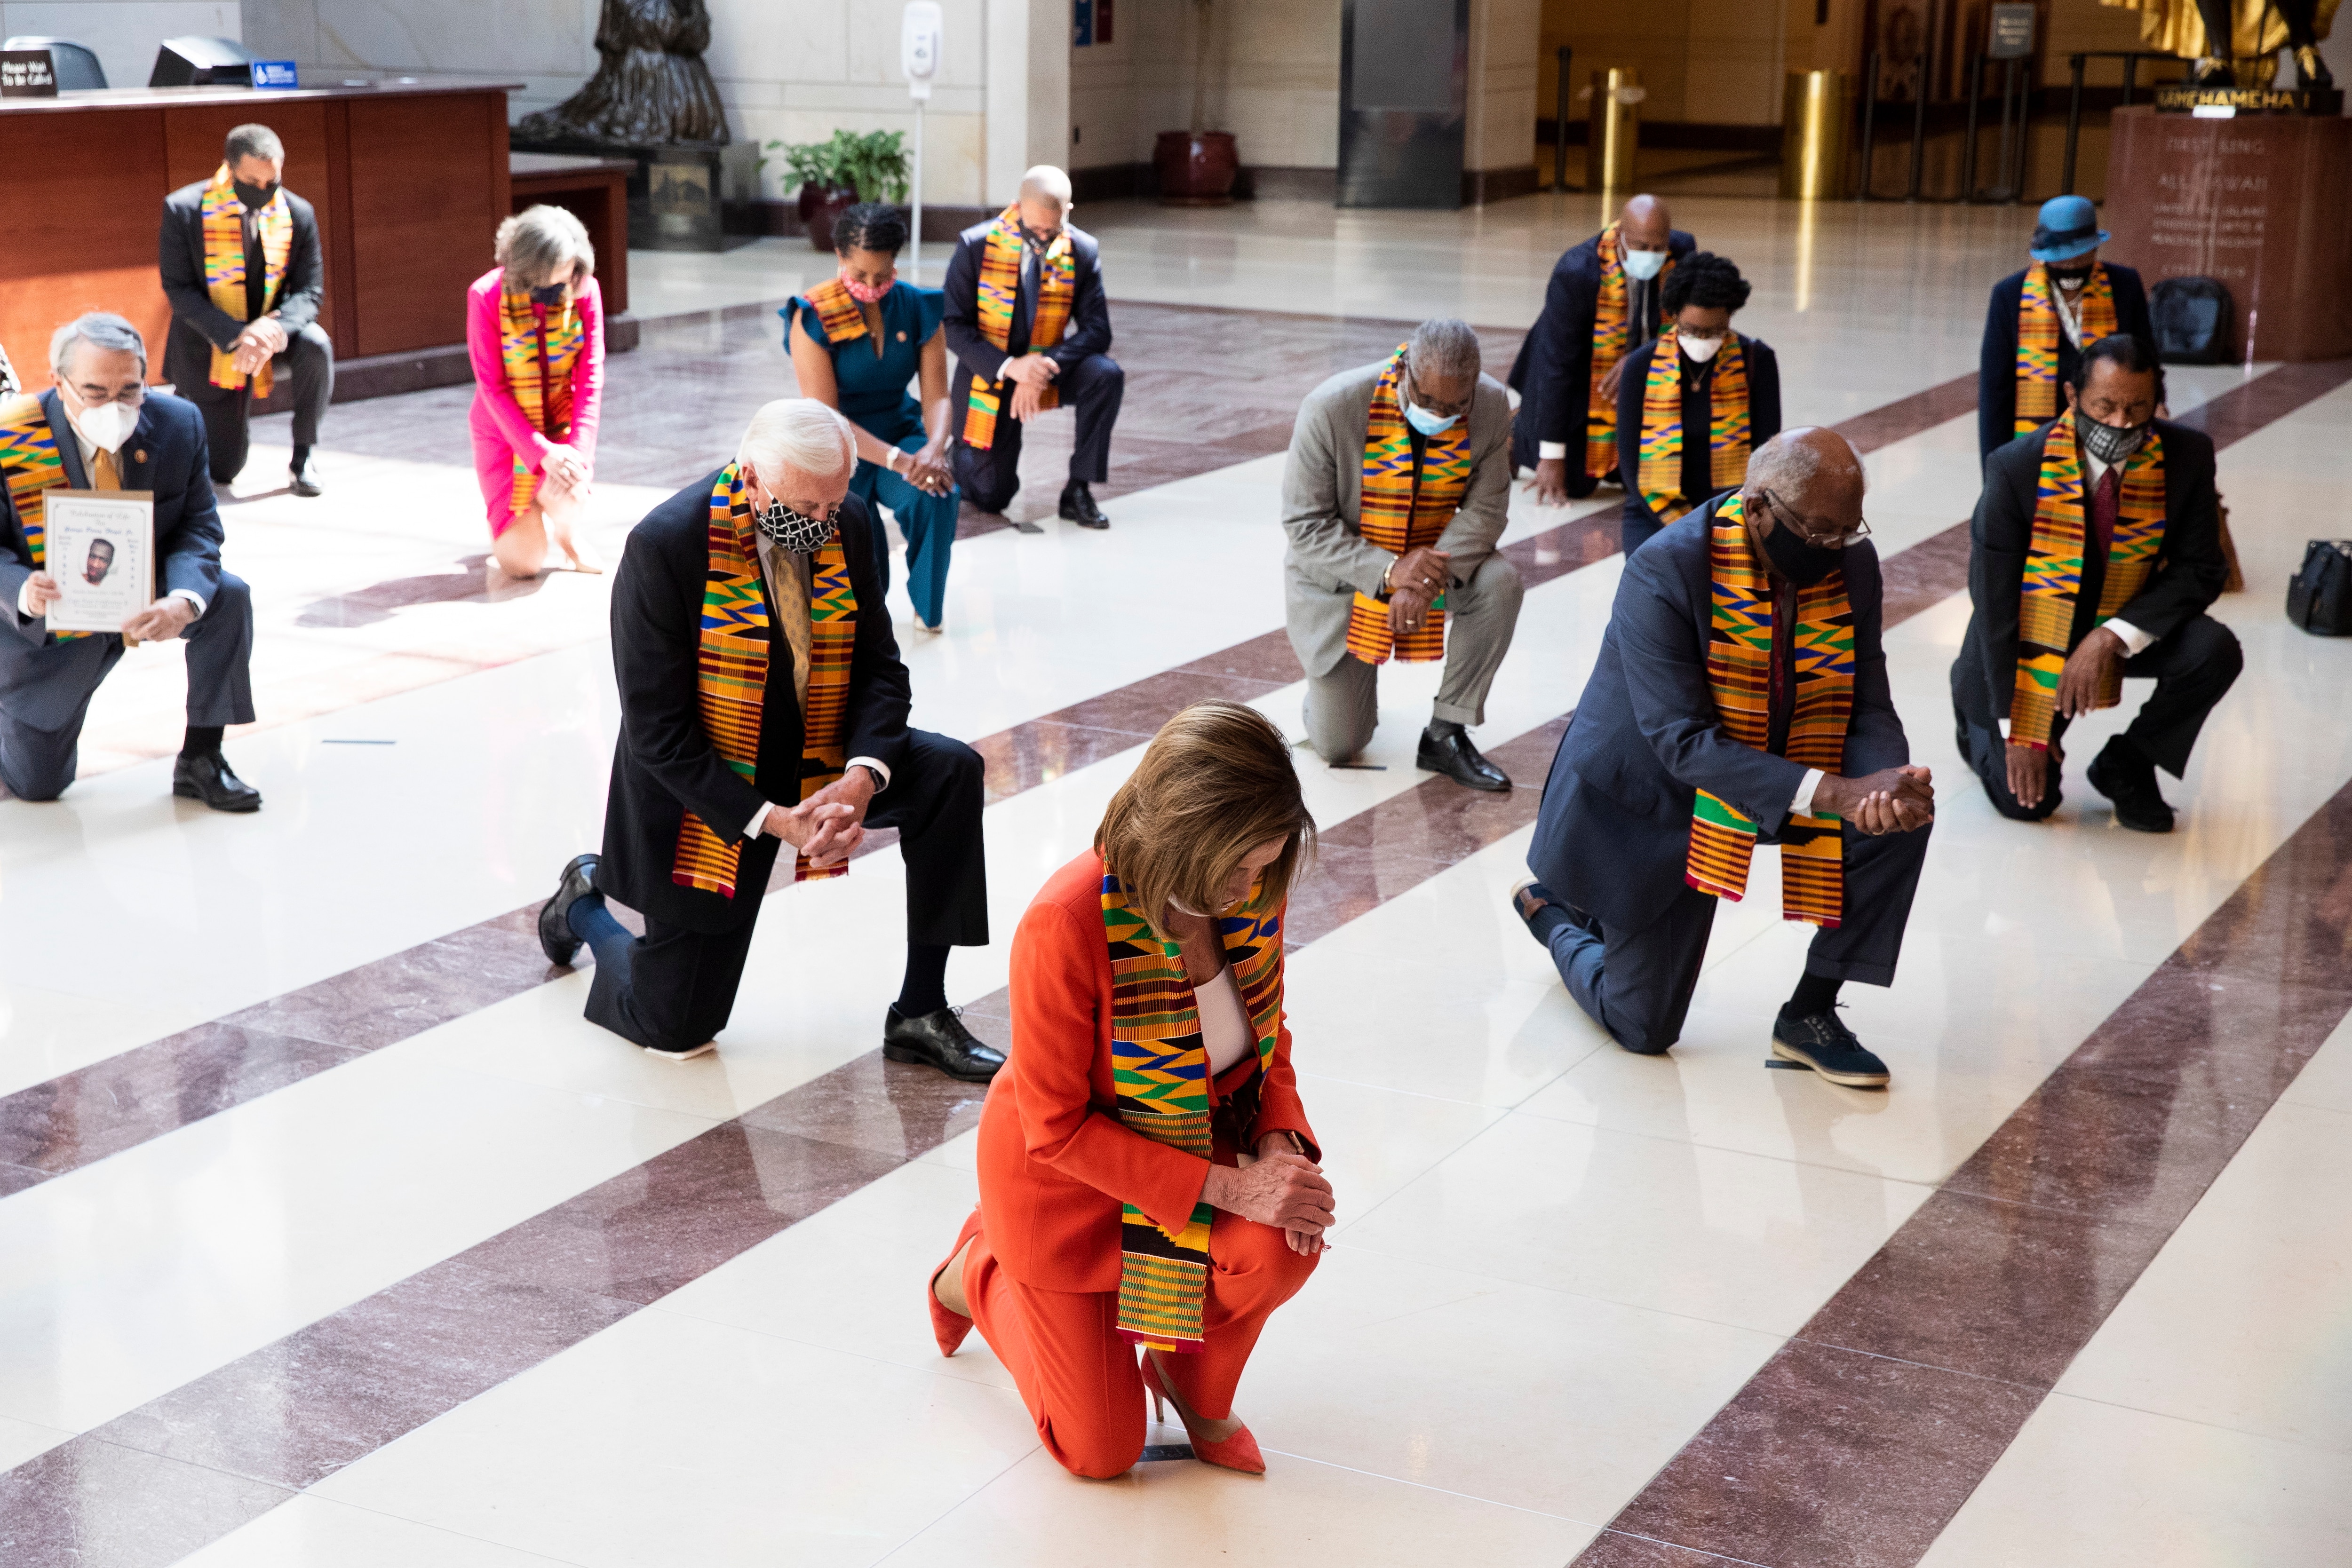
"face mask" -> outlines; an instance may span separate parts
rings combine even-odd
[[[1459,421],[1460,415],[1439,416],[1408,401],[1403,402],[1403,414],[1410,425],[1417,432],[1425,436],[1434,436],[1450,429]]]
[[[1654,278],[1660,274],[1669,257],[1667,252],[1637,250],[1628,247],[1621,253],[1620,264],[1627,275],[1636,279],[1645,281]]]
[[[78,430],[96,445],[110,452],[117,451],[129,438],[138,421],[139,410],[134,406],[110,402],[101,405],[87,406],[72,413],[72,421]]]
[[[1801,538],[1786,523],[1776,517],[1771,531],[1764,538],[1764,549],[1772,565],[1781,575],[1801,588],[1813,585],[1840,565],[1843,548],[1816,546]]]
[[[784,549],[803,553],[814,553],[829,543],[836,532],[836,521],[830,519],[811,518],[775,499],[755,518],[759,529],[771,542]]]
[[[2147,424],[2126,426],[2108,425],[2078,412],[2076,423],[2079,437],[2084,451],[2110,466],[2125,462],[2141,446],[2150,427]]]
[[[895,287],[895,277],[878,286],[871,286],[854,280],[845,273],[839,279],[852,298],[862,305],[876,304]]]
[[[242,204],[251,210],[257,210],[268,205],[280,187],[278,183],[274,182],[267,185],[257,185],[240,180],[233,180],[233,188]]]
[[[2085,286],[2092,269],[2088,264],[2079,267],[2061,268],[2054,267],[2046,267],[2051,277],[2062,289],[2071,291],[2077,290]]]
[[[1711,361],[1720,350],[1726,340],[1725,337],[1705,338],[1688,338],[1676,335],[1683,354],[1696,362],[1704,363]]]
[[[536,305],[551,308],[564,304],[569,285],[559,283],[530,289],[530,298]]]

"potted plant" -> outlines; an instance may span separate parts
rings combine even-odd
[[[799,144],[769,141],[765,147],[782,152],[786,184],[798,181],[797,209],[813,249],[824,251],[834,249],[833,229],[835,219],[849,206],[860,201],[902,201],[907,193],[911,171],[902,131],[853,132],[843,129],[824,142]]]
[[[1213,0],[1192,0],[1194,30],[1193,91],[1189,131],[1162,131],[1157,136],[1153,161],[1160,199],[1164,204],[1217,205],[1229,204],[1239,167],[1236,142],[1231,132],[1206,130],[1207,89],[1214,15]]]

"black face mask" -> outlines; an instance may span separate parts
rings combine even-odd
[[[233,180],[234,190],[242,204],[250,210],[258,210],[269,204],[280,188],[280,183],[274,182],[267,185],[257,185],[240,180]]]
[[[1775,570],[1800,587],[1809,587],[1818,582],[1841,565],[1843,546],[1822,547],[1806,541],[1777,517],[1771,529],[1764,538],[1763,549]]]
[[[533,303],[543,307],[553,308],[563,304],[568,286],[560,283],[530,289],[530,297]]]

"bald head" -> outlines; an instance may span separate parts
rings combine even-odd
[[[1050,235],[1060,228],[1072,204],[1073,188],[1067,172],[1053,165],[1036,165],[1025,172],[1020,184],[1017,200],[1023,224],[1034,233]]]
[[[1867,476],[1861,456],[1843,435],[1829,427],[1805,426],[1785,430],[1754,452],[1749,462],[1744,491],[1748,494],[1769,490],[1781,512],[1793,513],[1805,531],[1813,535],[1848,533],[1861,524]]]
[[[1620,235],[1628,244],[1639,249],[1659,251],[1668,250],[1672,231],[1671,215],[1666,203],[1653,194],[1635,194],[1624,204],[1618,219]]]

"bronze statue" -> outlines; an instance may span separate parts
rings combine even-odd
[[[616,147],[644,147],[691,142],[724,144],[730,139],[725,110],[701,55],[710,40],[710,20],[703,0],[604,0],[595,43],[601,64],[591,80],[560,106],[527,116],[514,128],[514,140],[525,143],[591,142]]]
[[[2293,50],[2304,87],[2332,87],[2333,79],[2315,46],[2328,35],[2338,0],[2100,0],[2103,5],[2141,11],[2142,41],[2148,46],[2194,61],[2190,80],[2200,86],[2268,87],[2277,72],[2277,51],[2284,47]]]

